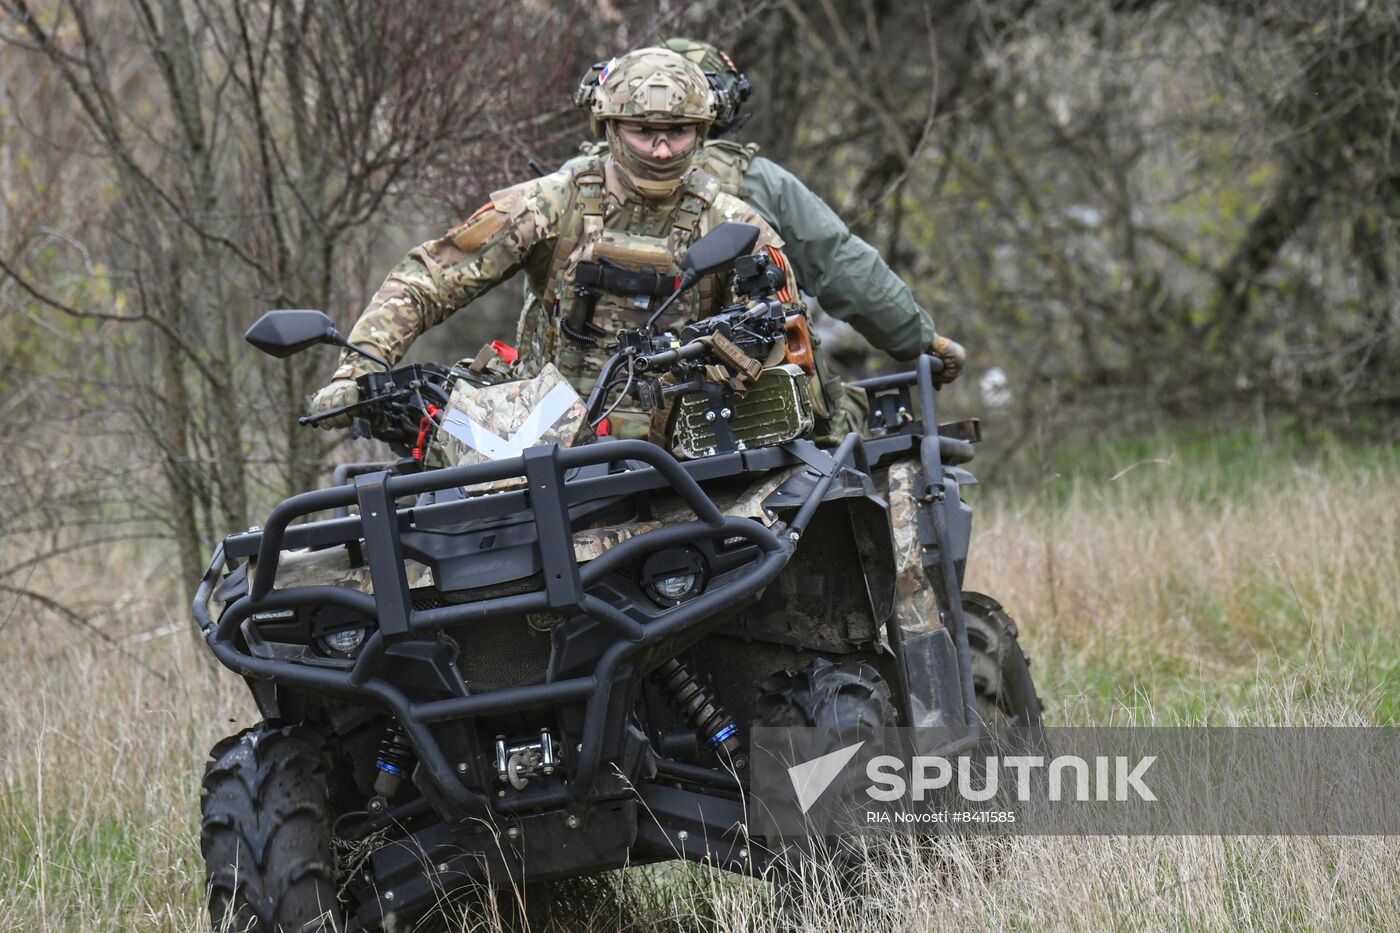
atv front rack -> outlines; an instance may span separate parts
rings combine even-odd
[[[606,718],[614,690],[629,678],[623,668],[634,654],[762,590],[784,567],[793,547],[757,521],[725,516],[686,469],[663,449],[642,441],[611,441],[575,448],[542,447],[507,460],[400,476],[379,472],[356,476],[352,484],[295,495],[274,508],[263,530],[229,538],[218,548],[196,596],[193,608],[212,650],[224,665],[245,676],[373,700],[389,709],[408,734],[435,785],[462,813],[486,816],[495,802],[459,781],[430,727],[433,723],[577,702],[586,702],[583,732],[570,790],[575,797],[592,785],[600,764]],[[397,687],[377,677],[387,646],[395,640],[469,625],[497,615],[518,615],[533,612],[579,612],[606,626],[616,638],[589,675],[417,703]],[[521,510],[527,493],[536,518],[544,587],[536,591],[429,609],[413,609],[404,568],[401,530],[487,518]],[[608,574],[659,549],[704,537],[742,538],[759,548],[756,562],[740,577],[717,586],[643,624],[587,591]],[[337,604],[377,623],[349,671],[312,667],[286,660],[255,657],[239,645],[240,625],[254,613],[321,604]],[[698,519],[644,532],[622,542],[582,566],[575,561],[569,504],[644,485],[669,486],[689,505]],[[338,585],[273,589],[282,549],[304,545],[308,531],[319,545],[361,543],[373,586],[372,595]],[[247,594],[229,605],[216,625],[206,606],[227,561],[248,555],[253,544],[257,558]],[[524,476],[528,488],[417,509],[396,507],[396,498]],[[646,464],[645,469],[574,482],[565,481],[566,471],[590,465],[630,461]],[[289,528],[296,518],[358,504],[360,514]],[[568,802],[569,792],[546,799],[524,795],[513,800],[510,809],[531,809]]]
[[[661,447],[638,440],[606,440],[576,448],[540,447],[510,459],[404,475],[376,471],[355,476],[348,484],[294,495],[273,508],[263,529],[229,536],[217,549],[196,593],[192,610],[219,662],[246,677],[373,701],[391,713],[410,738],[431,783],[457,815],[482,817],[562,806],[589,795],[601,768],[610,723],[616,732],[617,702],[639,675],[628,667],[635,655],[760,592],[781,573],[805,527],[841,472],[851,466],[868,473],[871,464],[918,450],[927,476],[940,476],[941,454],[954,454],[957,442],[909,433],[868,440],[853,432],[831,453],[807,441],[681,463]],[[379,674],[391,643],[469,626],[494,617],[546,612],[586,615],[615,636],[588,675],[417,702]],[[403,533],[507,516],[533,509],[543,584],[534,591],[424,609],[414,608],[404,567]],[[569,783],[499,800],[469,787],[455,771],[433,730],[435,724],[583,702],[583,728]],[[743,539],[758,548],[755,560],[738,575],[642,623],[588,591],[609,574],[661,549],[704,538]],[[316,605],[337,605],[371,621],[374,627],[349,670],[310,666],[292,660],[254,656],[240,644],[241,625],[253,614]],[[667,487],[684,500],[697,519],[639,533],[580,566],[574,556],[571,504]],[[698,481],[803,463],[820,474],[780,536],[757,521],[724,515]],[[362,547],[374,593],[333,585],[274,588],[282,551],[333,546]],[[955,577],[947,560],[928,568],[942,597],[951,590],[950,629],[963,654],[956,678],[968,698],[972,687]],[[523,477],[527,488],[414,507],[397,507],[398,498]],[[238,560],[256,557],[246,594],[229,603],[216,624],[208,605],[221,578]],[[933,424],[932,359],[924,356],[917,371],[900,378],[903,385],[918,383],[929,423]],[[570,480],[568,472],[588,466],[630,464],[630,469]],[[294,525],[293,521],[327,511],[335,517]],[[890,624],[892,648],[902,655],[897,626]],[[946,535],[940,513],[930,525],[935,535]],[[925,495],[933,501],[941,487],[936,482]]]

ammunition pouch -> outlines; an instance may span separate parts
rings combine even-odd
[[[630,296],[643,295],[654,297],[666,297],[674,291],[676,280],[675,276],[651,271],[632,271],[605,260],[604,262],[579,261],[575,273],[575,284],[590,288],[597,288],[617,294]]]
[[[628,297],[644,296],[650,298],[669,296],[674,290],[676,276],[648,270],[630,270],[604,258],[601,262],[581,261],[575,266],[574,281],[575,299],[572,303],[569,317],[561,321],[561,330],[569,339],[595,345],[597,336],[602,336],[606,332],[592,324],[599,290]]]

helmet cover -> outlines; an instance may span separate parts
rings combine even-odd
[[[610,62],[599,74],[598,85],[591,95],[590,106],[595,132],[601,132],[602,125],[609,121],[631,121],[655,124],[700,124],[702,134],[709,128],[718,113],[716,96],[701,67],[675,51],[656,46],[630,52]]]

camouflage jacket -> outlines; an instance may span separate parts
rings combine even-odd
[[[419,245],[391,270],[350,333],[349,340],[396,363],[420,335],[518,271],[525,270],[529,291],[547,303],[557,294],[555,247],[573,219],[569,215],[577,168],[567,166],[557,172],[498,191],[466,221],[439,238]],[[668,234],[686,188],[661,201],[643,200],[624,187],[610,169],[606,174],[603,228],[662,238]],[[757,246],[778,252],[784,243],[766,222],[738,198],[718,190],[697,219],[697,236],[728,220],[751,223],[761,227]],[[357,376],[371,368],[362,357],[343,352],[335,378]],[[718,307],[702,307],[700,314],[712,313]],[[723,297],[713,289],[714,303]]]
[[[720,180],[726,191],[741,198],[772,226],[786,243],[785,250],[803,290],[817,299],[824,311],[850,324],[874,346],[901,360],[910,360],[930,347],[936,334],[931,316],[915,301],[911,291],[871,245],[852,233],[836,213],[801,181],[777,163],[757,155],[758,146],[721,139],[707,142],[696,164]],[[600,154],[606,151],[606,143],[589,143],[582,148],[585,153]],[[578,164],[577,158],[565,166]]]

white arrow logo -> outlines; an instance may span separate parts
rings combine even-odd
[[[813,804],[817,801],[864,744],[864,740],[855,744],[790,767],[788,771],[802,813],[806,814]]]
[[[567,382],[560,382],[554,386],[528,415],[520,427],[507,438],[503,438],[457,409],[452,409],[443,421],[443,430],[468,446],[478,451],[489,459],[496,460],[520,456],[526,448],[533,446],[543,435],[580,398]]]

